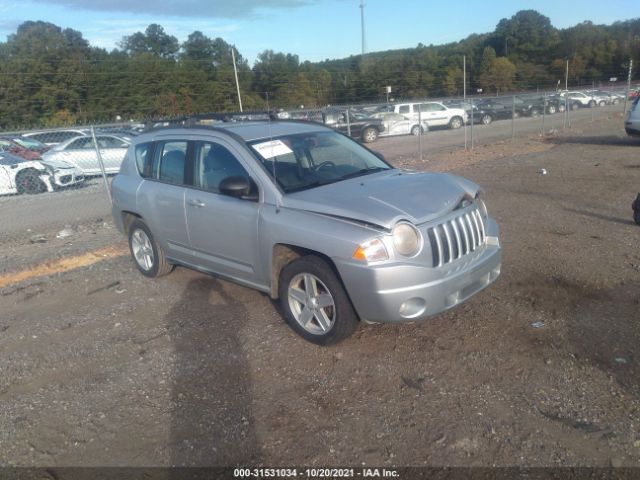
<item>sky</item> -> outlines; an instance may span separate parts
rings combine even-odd
[[[267,49],[299,55],[300,61],[318,61],[326,59],[342,58],[361,53],[360,0],[53,0],[0,0],[0,40],[4,41],[23,21],[40,20],[80,31],[92,46],[114,49],[123,37],[145,29],[151,23],[161,24],[167,33],[183,42],[192,31],[199,30],[211,38],[220,37],[234,45],[252,66],[259,53]],[[640,16],[636,0],[582,0],[578,2],[543,0],[434,1],[430,0],[364,0],[366,52],[415,47],[419,43],[436,45],[461,40],[470,34],[492,32],[501,18],[509,18],[519,10],[533,9],[550,18],[554,27],[563,28],[588,20],[598,24],[607,24]]]

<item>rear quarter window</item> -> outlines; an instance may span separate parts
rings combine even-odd
[[[151,178],[153,175],[153,157],[152,153],[153,147],[153,142],[136,145],[134,148],[134,153],[136,165],[139,173],[143,178]]]

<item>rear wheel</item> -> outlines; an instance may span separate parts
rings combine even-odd
[[[606,101],[602,100],[599,102],[599,106],[604,106],[606,105]]]
[[[481,123],[485,125],[489,125],[493,120],[491,115],[487,114],[481,116]]]
[[[559,104],[558,108],[558,112],[563,113],[566,111],[566,107],[564,103],[560,104]]]
[[[314,255],[309,255],[298,259],[285,266],[281,273],[279,285],[279,297],[286,321],[293,330],[308,341],[321,345],[334,344],[350,336],[356,329],[359,323],[358,318],[344,289],[338,277],[327,263],[322,259]]]
[[[619,99],[617,98],[616,98],[612,100],[612,104],[615,105],[617,105],[619,103]]]
[[[411,128],[411,134],[415,136],[417,136],[424,132],[422,131],[421,126],[416,125]]]
[[[596,106],[596,102],[594,100],[590,100],[592,101],[589,101],[588,105],[589,107],[593,107]]]
[[[574,111],[579,109],[580,107],[580,105],[576,102],[571,104],[571,110],[575,110]]]
[[[547,110],[549,114],[555,114],[556,112],[557,111],[555,106],[553,105],[549,105]]]
[[[46,185],[40,177],[39,171],[34,170],[26,170],[19,173],[16,177],[16,186],[19,194],[36,194],[45,192],[47,189]]]
[[[138,269],[144,275],[151,278],[159,277],[168,274],[173,270],[174,266],[167,261],[164,250],[157,244],[147,226],[140,220],[135,220],[131,225],[129,229],[129,241],[130,251]]]
[[[540,111],[536,108],[535,108],[531,110],[531,116],[534,117],[538,117],[540,115]]]
[[[461,117],[456,116],[451,119],[449,123],[449,128],[454,129],[458,129],[462,127],[463,121]]]
[[[362,135],[362,139],[364,143],[369,143],[373,142],[377,139],[378,135],[378,131],[375,128],[369,127],[363,131]]]

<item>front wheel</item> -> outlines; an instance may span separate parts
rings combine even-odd
[[[572,103],[571,106],[571,110],[575,110],[574,111],[579,109],[580,107],[580,105],[576,102],[577,103]]]
[[[556,107],[553,105],[549,105],[548,108],[548,113],[551,114],[555,114],[557,110],[556,111]]]
[[[606,101],[603,100],[599,102],[599,106],[601,106],[601,107],[606,105]]]
[[[281,272],[279,286],[279,297],[286,321],[293,330],[309,342],[321,345],[327,345],[336,343],[350,336],[356,329],[359,323],[358,318],[344,289],[338,277],[327,263],[322,259],[314,255],[309,255],[300,258],[285,266]]]
[[[377,139],[378,135],[378,131],[375,128],[369,127],[363,131],[362,135],[362,139],[364,143],[369,143],[373,142]]]
[[[591,108],[595,106],[596,106],[596,102],[594,100],[590,100],[592,101],[589,101],[588,106]]]
[[[140,220],[135,220],[129,228],[129,245],[131,254],[139,271],[144,275],[151,278],[159,277],[168,274],[173,270],[174,266],[167,261],[165,253],[161,246],[156,242],[147,226]]]
[[[534,117],[538,117],[540,114],[539,110],[535,108],[531,110],[531,116]]]
[[[449,124],[449,128],[454,129],[458,129],[462,127],[463,121],[461,117],[454,117],[450,120]]]
[[[416,125],[411,128],[411,135],[417,136],[424,132],[423,131],[420,126]]]
[[[481,117],[481,123],[485,125],[489,125],[493,120],[491,116],[491,115],[486,114]]]
[[[19,173],[16,177],[16,182],[17,192],[20,194],[37,194],[47,191],[47,187],[43,180],[40,178],[40,174],[34,170],[26,170]]]

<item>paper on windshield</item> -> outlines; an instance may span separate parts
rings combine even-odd
[[[252,146],[263,158],[268,159],[278,156],[287,154],[292,153],[292,150],[280,140],[273,140],[270,141],[259,143],[252,145]]]

